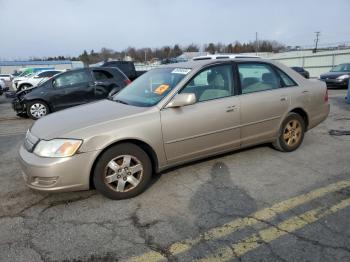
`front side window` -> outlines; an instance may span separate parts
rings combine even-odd
[[[194,93],[198,102],[221,98],[231,96],[234,90],[234,86],[232,78],[232,67],[229,63],[228,65],[213,66],[204,70],[196,75],[179,93]]]
[[[238,68],[240,79],[241,86],[242,90],[242,94],[244,94],[262,91],[276,89],[280,88],[280,79],[276,74],[272,67],[266,64],[258,63],[242,63],[238,64]]]
[[[186,68],[160,68],[151,70],[144,74],[139,77],[125,88],[121,90],[118,94],[113,97],[113,100],[117,102],[133,105],[133,106],[150,107],[155,105],[161,101],[191,70]]]
[[[86,83],[90,81],[91,80],[89,74],[85,71],[80,71],[76,72],[71,72],[65,73],[57,77],[54,81],[54,86],[58,88],[73,86],[73,85]]]

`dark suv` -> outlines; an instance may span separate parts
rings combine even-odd
[[[105,61],[102,65],[102,67],[111,67],[120,69],[132,82],[134,80],[141,75],[147,71],[136,71],[134,63],[130,61],[115,61],[111,60],[113,61]]]
[[[30,88],[16,93],[16,96],[12,102],[13,108],[19,115],[23,116],[27,115],[33,119],[37,119],[42,117],[49,113],[74,106],[106,98],[110,95],[118,92],[131,82],[118,68],[109,68],[97,67],[95,68],[77,69],[62,73],[55,76],[42,83],[36,87]]]

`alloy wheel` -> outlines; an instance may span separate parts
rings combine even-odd
[[[46,115],[47,114],[47,110],[46,106],[40,103],[35,103],[30,106],[30,113],[33,117],[38,118],[40,118]]]
[[[129,155],[122,155],[113,159],[109,162],[105,168],[104,181],[107,186],[113,190],[117,192],[127,192],[136,188],[141,181],[143,176],[143,167],[140,161],[136,157]]]
[[[292,119],[294,120],[289,121],[285,127],[283,134],[283,139],[287,146],[292,147],[297,144],[298,144],[301,138],[302,134],[302,128],[300,123],[298,120]]]

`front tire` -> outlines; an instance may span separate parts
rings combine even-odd
[[[124,143],[113,146],[103,153],[99,159],[93,171],[93,180],[95,187],[100,193],[108,198],[115,200],[125,199],[135,197],[144,191],[150,183],[152,175],[152,167],[150,159],[146,152],[134,144],[128,143]]]
[[[28,84],[24,84],[22,85],[18,88],[18,92],[24,90],[28,89],[28,88],[32,87],[32,86]]]
[[[36,120],[45,116],[49,113],[49,109],[48,105],[44,102],[39,100],[35,100],[30,102],[27,104],[27,115],[31,118],[35,120]]]
[[[296,150],[300,146],[303,141],[306,127],[305,126],[305,122],[302,117],[298,114],[294,113],[289,113],[286,118],[283,122],[281,126],[276,141],[272,145],[278,150],[284,152],[290,152]]]

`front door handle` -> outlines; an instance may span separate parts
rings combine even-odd
[[[310,92],[306,90],[301,93],[306,94]]]

